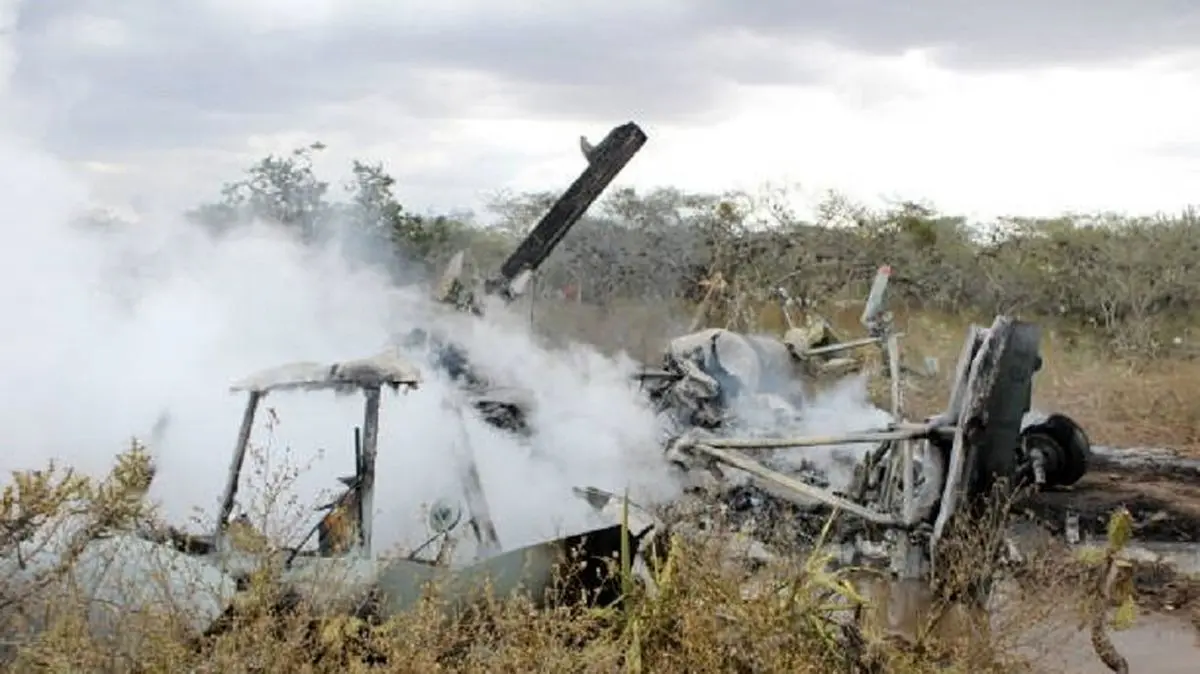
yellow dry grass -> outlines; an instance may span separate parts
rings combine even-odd
[[[689,672],[868,673],[982,672],[1001,673],[1030,671],[1042,644],[1027,640],[1030,615],[1051,619],[1059,602],[1081,600],[1063,587],[1043,588],[1036,601],[1010,605],[1004,615],[992,616],[936,602],[898,628],[888,617],[887,585],[863,583],[861,571],[828,571],[823,553],[800,553],[752,572],[728,563],[718,535],[710,539],[676,543],[655,572],[658,590],[654,596],[634,587],[621,608],[592,608],[568,602],[537,610],[525,597],[497,598],[466,614],[449,612],[437,599],[434,587],[429,599],[410,612],[380,621],[316,614],[303,604],[286,613],[277,612],[281,589],[267,573],[256,578],[235,603],[239,611],[220,634],[199,638],[181,628],[183,615],[164,612],[117,615],[115,634],[104,636],[88,633],[84,610],[70,595],[44,609],[45,632],[21,636],[19,619],[5,616],[7,672],[128,672],[172,674],[179,671],[220,673],[281,672],[514,672]],[[981,564],[958,564],[976,574]]]

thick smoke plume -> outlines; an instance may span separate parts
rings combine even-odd
[[[671,488],[656,451],[655,418],[639,404],[626,376],[632,363],[610,360],[583,346],[553,352],[538,345],[520,321],[468,321],[436,311],[421,289],[396,289],[381,271],[358,264],[337,247],[315,251],[261,222],[218,239],[170,214],[146,214],[136,224],[107,227],[77,224],[87,201],[87,186],[56,161],[9,138],[0,140],[0,223],[6,243],[0,250],[0,307],[6,325],[0,372],[8,403],[0,414],[7,444],[0,469],[38,469],[51,460],[91,474],[103,473],[134,435],[145,440],[158,425],[151,448],[160,469],[151,493],[171,522],[182,522],[202,511],[207,525],[225,478],[243,401],[227,389],[232,382],[257,370],[295,361],[331,361],[369,356],[412,327],[438,325],[462,341],[483,370],[508,384],[529,388],[537,405],[532,422],[539,430],[531,448],[446,403],[454,398],[452,387],[427,365],[422,390],[385,399],[378,469],[376,535],[378,545],[411,544],[424,537],[420,507],[441,496],[460,497],[455,457],[465,442],[476,457],[504,546],[509,547],[588,526],[590,510],[569,488],[584,485],[661,495]],[[272,394],[255,433],[256,455],[246,472],[265,471],[276,479],[295,470],[277,507],[301,515],[337,487],[336,477],[353,472],[353,427],[361,422],[361,400],[322,394]]]

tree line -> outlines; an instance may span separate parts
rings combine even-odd
[[[906,306],[978,314],[1005,312],[1027,317],[1055,317],[1098,329],[1115,348],[1149,350],[1164,340],[1163,328],[1178,329],[1200,303],[1200,218],[1195,211],[1153,216],[1101,215],[1028,219],[1006,218],[981,225],[912,201],[874,210],[832,194],[819,206],[815,219],[798,217],[780,192],[703,194],[665,187],[644,192],[618,187],[610,191],[569,234],[537,276],[540,292],[569,292],[583,301],[599,304],[632,299],[650,302],[678,302],[695,298],[699,281],[718,272],[737,291],[762,300],[777,286],[810,300],[862,296],[878,265],[894,267],[892,300]],[[249,167],[241,177],[225,185],[217,199],[189,211],[188,218],[218,234],[254,219],[275,222],[314,244],[350,227],[367,250],[387,253],[375,260],[410,278],[429,274],[457,250],[466,249],[474,266],[492,271],[558,195],[552,192],[501,195],[487,206],[492,223],[484,227],[470,215],[420,215],[404,207],[384,165],[353,161],[347,198],[332,199],[330,185],[313,173],[312,156],[324,147],[316,143],[283,156],[270,155]]]

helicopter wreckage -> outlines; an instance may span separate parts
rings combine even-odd
[[[883,551],[893,572],[904,577],[930,577],[938,545],[955,516],[972,516],[998,485],[1012,495],[1023,488],[1052,489],[1073,486],[1087,472],[1093,449],[1084,430],[1066,413],[1044,414],[1031,409],[1033,376],[1041,367],[1039,326],[999,315],[991,326],[971,326],[954,370],[945,411],[919,422],[904,418],[904,393],[911,378],[931,379],[937,364],[927,362],[923,372],[904,366],[891,313],[884,306],[892,269],[884,265],[876,275],[861,320],[867,335],[843,341],[825,318],[810,310],[804,323],[794,322],[790,308],[795,302],[782,287],[778,291],[788,328],[781,339],[714,328],[695,330],[668,343],[660,368],[644,369],[633,376],[665,427],[664,458],[679,470],[682,484],[728,510],[781,512],[812,520],[832,508],[869,527],[839,527],[846,558],[861,560],[869,552]],[[889,380],[888,424],[848,434],[798,437],[785,431],[803,425],[806,386],[817,379],[835,379],[859,372],[863,363],[851,354],[876,347]],[[455,258],[443,279],[439,299],[482,315],[476,296],[460,282],[461,258]],[[439,356],[472,391],[485,392],[489,384],[472,372],[467,355],[449,342],[441,342]],[[804,451],[851,466],[853,477],[847,484],[831,485],[830,474],[815,467],[830,461],[780,460]],[[500,403],[505,415],[485,414],[497,427],[529,432],[524,406]]]
[[[455,605],[464,605],[484,592],[524,591],[540,602],[558,589],[578,598],[582,589],[598,603],[618,601],[621,586],[611,570],[624,551],[641,581],[652,586],[650,540],[687,528],[603,490],[585,486],[576,490],[607,525],[507,551],[500,541],[468,442],[455,446],[462,495],[435,503],[429,513],[430,540],[406,557],[380,556],[373,547],[380,409],[387,394],[411,391],[421,396],[422,369],[402,356],[424,350],[426,361],[458,383],[462,396],[448,402],[458,415],[478,414],[491,425],[519,435],[531,435],[528,394],[482,378],[451,336],[419,329],[397,337],[396,344],[371,358],[332,364],[298,363],[262,372],[235,385],[246,404],[219,510],[209,532],[198,536],[169,528],[115,535],[91,542],[73,569],[99,604],[174,602],[182,585],[199,582],[207,589],[191,610],[196,631],[216,629],[251,571],[268,564],[291,592],[324,610],[388,615],[411,607],[432,583]],[[904,419],[900,340],[883,305],[890,269],[877,275],[862,319],[868,336],[842,342],[819,316],[802,326],[792,324],[780,340],[702,329],[672,342],[659,369],[639,372],[630,391],[640,389],[663,421],[666,439],[656,450],[675,469],[686,497],[734,509],[780,512],[811,520],[830,508],[863,526],[842,528],[840,541],[854,557],[880,549],[896,575],[929,578],[952,519],[970,516],[996,485],[1048,487],[1071,485],[1086,473],[1091,449],[1084,431],[1066,415],[1035,416],[1030,409],[1033,378],[1041,363],[1038,326],[999,315],[989,327],[971,327],[955,367],[945,411],[920,422]],[[293,548],[249,551],[237,544],[236,530],[247,523],[233,515],[251,433],[264,398],[282,391],[329,392],[362,396],[362,424],[354,432],[354,471],[305,539]],[[492,277],[476,288],[462,282],[462,254],[455,256],[436,291],[438,300],[482,317],[481,294],[512,302],[557,244],[647,140],[640,128],[629,122],[586,151],[587,167]],[[796,437],[780,432],[806,413],[802,397],[790,385],[811,376],[839,376],[850,370],[843,354],[870,347],[880,348],[890,381],[890,422],[881,428],[836,436]],[[853,458],[853,479],[838,486],[809,465],[796,470],[773,461],[784,453],[829,451],[839,445],[870,447]],[[777,423],[749,434],[743,411],[771,409]],[[475,557],[459,562],[450,552],[464,535],[475,540]],[[33,574],[37,565],[24,558],[14,572]],[[48,547],[43,566],[57,559]],[[127,586],[142,588],[131,598]]]
[[[633,377],[663,422],[666,438],[661,449],[664,459],[679,470],[682,485],[708,482],[707,497],[729,508],[773,510],[764,502],[785,502],[796,516],[809,518],[832,507],[894,543],[882,546],[863,540],[861,529],[842,526],[845,547],[853,558],[868,550],[885,550],[895,574],[908,577],[929,577],[939,543],[953,517],[970,514],[998,484],[1011,491],[1028,486],[1040,489],[1071,486],[1085,475],[1092,450],[1087,435],[1073,419],[1062,413],[1046,415],[1031,410],[1033,376],[1041,367],[1038,326],[999,315],[991,327],[971,326],[955,369],[945,411],[918,423],[904,418],[905,375],[925,376],[901,363],[900,338],[884,305],[891,269],[885,266],[876,275],[862,317],[867,336],[842,341],[824,318],[810,311],[805,325],[794,322],[789,309],[795,301],[779,288],[788,328],[781,340],[717,329],[695,330],[669,343],[661,368],[643,370]],[[880,349],[890,382],[890,422],[886,427],[837,436],[791,437],[779,433],[804,415],[804,381],[852,374],[860,363],[848,354],[872,347]],[[463,253],[453,256],[436,289],[435,299],[481,318],[484,296],[510,302],[521,295],[532,275],[585,210],[563,206],[580,185],[579,180],[539,222],[493,277],[473,286],[463,281]],[[466,352],[449,336],[416,330],[396,340],[407,348],[427,348],[432,363],[460,384],[477,412],[495,427],[525,435],[537,431],[529,427],[531,397],[518,388],[498,386],[475,371]],[[837,446],[870,448],[841,458],[854,464],[851,482],[835,486],[810,462],[801,461],[799,471],[784,468],[771,459],[799,450],[837,454]],[[641,143],[626,124],[585,155],[592,169],[607,157],[623,163]],[[595,490],[583,490],[597,507],[614,501]],[[726,473],[750,477],[750,492],[742,480],[728,480]],[[656,533],[673,529],[660,518],[655,523]],[[774,418],[764,434],[762,411]]]

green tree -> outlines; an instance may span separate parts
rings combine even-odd
[[[329,184],[315,176],[312,162],[313,154],[326,148],[322,143],[314,143],[306,147],[296,149],[286,156],[269,155],[250,167],[243,178],[224,185],[219,202],[202,206],[191,213],[192,218],[217,231],[224,231],[235,225],[257,219],[277,223],[293,229],[303,240],[310,241],[322,235],[331,213],[331,206],[326,200]]]
[[[352,165],[351,201],[348,210],[348,216],[358,228],[372,237],[391,242],[403,248],[420,246],[427,225],[422,218],[409,212],[401,205],[394,192],[395,178],[388,174],[381,163],[370,164],[355,160]]]

